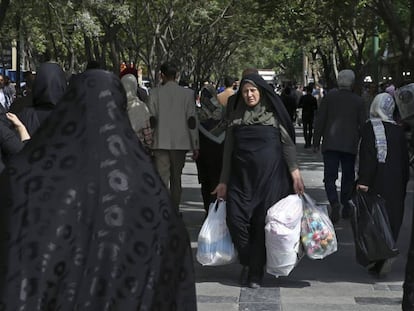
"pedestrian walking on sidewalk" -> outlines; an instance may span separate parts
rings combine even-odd
[[[361,130],[365,123],[366,117],[363,101],[361,97],[353,92],[352,89],[355,79],[355,73],[351,70],[347,69],[339,72],[337,81],[339,89],[330,91],[322,100],[316,118],[313,144],[315,152],[319,150],[321,138],[322,138],[322,150],[324,165],[324,180],[325,189],[330,205],[330,213],[331,219],[334,224],[340,219],[341,215],[342,203],[343,207],[342,217],[347,219],[350,215],[350,210],[349,201],[351,197],[355,181],[355,161],[359,143]],[[339,201],[336,185],[336,181],[338,177],[339,166],[341,166],[342,175],[341,180],[341,192]]]
[[[131,74],[126,74],[121,78],[121,82],[126,92],[127,100],[127,110],[128,114],[132,127],[146,150],[150,150],[149,149],[153,142],[153,131],[150,125],[150,115],[149,110],[146,104],[138,98],[137,93],[138,86],[138,82],[135,76]]]
[[[172,202],[178,211],[181,198],[182,187],[181,182],[182,172],[185,164],[186,154],[190,149],[193,153],[193,159],[197,160],[199,149],[198,121],[196,114],[195,94],[193,90],[179,86],[176,81],[177,69],[176,65],[167,61],[160,66],[162,85],[156,88],[151,89],[148,105],[151,115],[151,122],[154,129],[152,150],[156,168],[166,186],[170,191]]]
[[[43,124],[62,97],[67,87],[67,81],[65,73],[59,64],[52,62],[46,62],[41,64],[34,79],[32,91],[32,103],[25,102],[30,106],[22,107],[21,111],[15,113],[26,127],[30,135],[32,137],[39,127]]]
[[[312,87],[307,85],[306,90],[306,94],[301,97],[298,105],[302,110],[302,117],[303,131],[305,142],[305,148],[309,148],[312,146],[313,128],[314,119],[315,113],[317,109],[317,102],[316,98],[312,94]]]
[[[227,198],[227,223],[233,241],[238,251],[240,262],[243,267],[240,278],[243,285],[248,285],[252,288],[257,288],[261,286],[266,260],[265,237],[265,217],[268,209],[279,200],[294,192],[303,194],[304,186],[296,158],[295,138],[293,125],[289,115],[280,99],[262,77],[257,74],[250,74],[243,77],[232,111],[228,111],[230,117],[226,136],[223,159],[223,166],[219,184],[213,193],[219,198]],[[241,103],[238,98],[244,99]]]
[[[359,167],[357,189],[373,193],[378,194],[385,200],[386,209],[394,241],[397,241],[403,218],[406,189],[409,177],[409,165],[407,145],[405,134],[401,126],[397,125],[393,118],[395,105],[393,97],[387,93],[379,93],[374,99],[370,107],[370,120],[363,126],[359,154]],[[370,265],[370,271],[382,275],[386,274],[389,270],[391,261],[396,258],[393,258],[386,261],[382,260]]]
[[[0,180],[1,222],[1,264],[0,303],[3,310],[29,310],[33,311],[56,310],[66,311],[81,310],[86,311],[119,310],[170,310],[193,311],[197,310],[191,248],[187,232],[181,218],[171,203],[168,194],[147,153],[143,148],[134,132],[128,119],[126,94],[118,77],[111,73],[94,68],[72,78],[67,91],[48,119],[20,153],[12,158]]]
[[[210,204],[215,201],[215,197],[212,192],[219,182],[222,166],[222,162],[226,125],[224,118],[224,113],[225,105],[221,104],[218,98],[214,85],[210,84],[206,84],[201,90],[200,95],[200,107],[197,108],[199,123],[199,155],[196,161],[199,182],[201,185],[201,192],[205,211],[207,216]]]

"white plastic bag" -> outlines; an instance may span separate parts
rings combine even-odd
[[[214,266],[229,264],[237,260],[237,253],[234,247],[226,222],[226,203],[222,200],[217,200],[216,203],[210,203],[208,215],[200,231],[198,238],[198,247],[196,255],[197,261],[203,265]]]
[[[322,259],[331,254],[337,251],[337,241],[334,227],[328,215],[327,209],[323,206],[317,206],[314,200],[310,196],[305,193],[302,197],[303,203],[303,214],[301,230],[301,240],[305,251],[308,257],[312,259]]]
[[[265,233],[266,252],[267,256],[266,269],[267,272],[277,277],[282,276],[287,276],[293,269],[299,261],[302,256],[302,251],[300,241],[300,235],[302,214],[302,202],[299,196],[295,195],[290,195],[282,199],[275,204],[268,210],[266,218]]]

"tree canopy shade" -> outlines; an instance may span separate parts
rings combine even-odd
[[[323,0],[266,1],[262,0],[112,0],[108,1],[96,0],[0,0],[0,26],[8,31],[2,31],[2,42],[16,40],[21,44],[21,62],[25,69],[35,70],[38,64],[47,59],[55,59],[69,72],[82,71],[89,60],[97,60],[104,67],[117,73],[121,61],[131,61],[144,67],[145,73],[154,84],[158,78],[158,69],[161,63],[167,60],[173,60],[180,66],[182,78],[197,83],[207,79],[217,80],[224,75],[238,76],[245,67],[272,68],[289,80],[298,81],[303,77],[302,58],[306,55],[311,61],[313,75],[326,85],[333,86],[338,69],[353,68],[359,77],[370,74],[377,61],[373,53],[372,39],[375,29],[379,31],[380,45],[380,55],[387,48],[399,57],[396,78],[401,77],[401,70],[410,70],[414,73],[413,56],[414,10],[412,0],[349,0],[340,2]]]

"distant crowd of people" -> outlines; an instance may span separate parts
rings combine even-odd
[[[176,79],[180,69],[174,63],[166,62],[160,66],[160,85],[148,91],[139,82],[137,68],[123,64],[119,76],[99,68],[99,63],[91,62],[83,73],[72,76],[68,81],[62,68],[57,63],[47,62],[40,66],[24,97],[18,97],[10,83],[0,75],[0,201],[2,206],[0,304],[7,310],[196,310],[194,268],[189,238],[179,211],[182,189],[181,179],[188,151],[196,163],[204,208],[207,215],[210,205],[217,199],[226,200],[227,224],[241,264],[240,283],[254,289],[261,287],[266,265],[265,228],[266,211],[275,203],[290,194],[304,194],[305,188],[298,159],[295,126],[302,126],[305,150],[322,153],[324,166],[324,183],[332,223],[351,217],[350,199],[354,191],[369,191],[384,197],[394,240],[398,238],[403,219],[407,183],[409,179],[409,161],[405,129],[396,110],[398,88],[389,86],[376,94],[361,96],[353,92],[355,73],[347,68],[339,72],[335,90],[320,90],[313,84],[300,88],[287,86],[279,93],[252,68],[244,69],[240,80],[225,76],[221,89],[208,82],[198,91],[179,85]],[[404,286],[403,310],[414,310],[414,237],[411,237]],[[368,270],[377,275],[385,275],[391,267],[391,261],[372,261]],[[339,196],[336,184],[340,170],[341,176]]]

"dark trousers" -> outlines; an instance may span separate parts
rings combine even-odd
[[[313,120],[305,119],[302,120],[303,124],[303,131],[305,143],[305,146],[311,146],[313,133]]]
[[[355,180],[355,159],[357,157],[353,154],[344,152],[336,151],[323,151],[324,169],[324,182],[326,194],[329,201],[331,205],[335,203],[339,202],[338,197],[336,183],[338,176],[339,166],[341,166],[342,177],[341,178],[341,186],[340,201],[344,206],[348,206],[348,202],[351,198],[353,187]]]
[[[181,182],[181,177],[183,168],[184,168],[187,150],[162,150],[158,149],[153,151],[155,165],[161,178],[168,189],[169,189],[173,205],[178,211],[181,198],[182,187]]]

